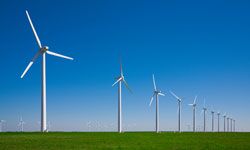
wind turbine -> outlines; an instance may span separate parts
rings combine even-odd
[[[0,120],[0,132],[2,132],[3,124],[3,123],[7,122],[4,120]]]
[[[227,132],[229,132],[229,115],[227,118]]]
[[[204,118],[203,122],[204,121],[203,131],[205,132],[206,130],[206,113],[207,109],[205,105],[205,100],[204,98],[204,102],[202,110],[203,112]]]
[[[18,126],[21,132],[23,132],[25,122],[23,121],[22,116],[20,118],[20,122],[19,120]]]
[[[192,104],[188,104],[193,107],[193,132],[195,132],[195,117],[196,111],[196,107],[197,103],[196,105],[197,96],[195,96],[195,98]]]
[[[132,93],[132,92],[127,83],[125,80],[123,73],[122,65],[120,62],[120,75],[112,86],[112,87],[118,83],[118,132],[121,133],[122,131],[122,94],[121,96],[122,90],[122,83],[124,83],[127,89]]]
[[[51,123],[52,122],[48,121],[47,127],[47,131],[48,133],[51,129]]]
[[[235,120],[233,120],[233,130],[235,133]]]
[[[219,126],[220,120],[220,112],[218,110],[217,114],[218,118],[217,117],[218,121],[218,132],[220,132],[220,124]]]
[[[226,114],[225,112],[223,116],[224,120],[224,132],[226,132]]]
[[[232,118],[230,118],[230,130],[232,133]]]
[[[159,110],[158,108],[159,106],[158,107],[159,103],[158,99],[159,101],[158,97],[159,95],[161,96],[165,96],[165,94],[164,94],[159,90],[157,89],[155,81],[154,74],[152,75],[153,79],[153,83],[154,89],[153,94],[151,98],[149,106],[151,106],[152,103],[154,99],[154,95],[155,96],[156,106],[156,127],[155,129],[158,134],[159,130]]]
[[[52,55],[58,57],[64,58],[66,59],[73,60],[73,58],[66,56],[50,51],[48,46],[42,46],[42,45],[36,31],[29,15],[28,11],[26,9],[26,14],[29,21],[31,27],[35,36],[39,49],[26,68],[21,76],[22,79],[24,76],[33,64],[37,59],[40,56],[42,56],[42,87],[41,102],[42,100],[41,109],[41,132],[46,132],[47,129],[46,124],[46,54]]]
[[[171,91],[169,92],[177,99],[178,107],[178,132],[181,132],[181,105],[182,99],[177,96],[176,94]]]
[[[212,133],[214,130],[214,113],[215,113],[213,109],[211,110],[212,118]]]

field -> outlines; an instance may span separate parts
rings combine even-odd
[[[79,149],[93,150],[100,149],[130,149],[134,150],[143,149],[143,150],[148,149],[150,150],[155,149],[160,149],[164,150],[171,149],[188,149],[192,150],[197,149],[216,149],[220,150],[225,149],[225,150],[234,149],[250,149],[250,133],[190,133],[192,132],[174,133],[166,132],[157,134],[152,132],[135,132],[121,133],[121,134],[113,132],[62,132],[40,133],[14,133],[0,133],[0,149],[9,150],[47,150],[58,149],[62,150]]]

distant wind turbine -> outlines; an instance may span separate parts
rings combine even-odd
[[[229,132],[229,115],[227,118],[227,132]]]
[[[232,118],[230,118],[230,130],[232,133]]]
[[[195,96],[195,98],[192,104],[188,104],[191,106],[192,106],[193,110],[193,132],[195,132],[195,127],[196,129],[195,123],[196,119],[195,121],[196,117],[195,119],[196,109],[196,107],[197,103],[196,105],[197,96]]]
[[[164,94],[159,90],[157,89],[155,81],[154,74],[152,75],[153,77],[153,81],[154,89],[153,94],[151,98],[149,106],[151,106],[152,103],[154,99],[154,95],[155,96],[156,106],[156,127],[155,129],[158,134],[159,131],[159,107],[158,109],[159,105],[158,107],[159,103],[158,97],[159,95],[161,96],[165,96],[165,94]]]
[[[50,121],[48,121],[47,128],[47,132],[51,131],[51,126],[52,126]]]
[[[224,132],[226,132],[226,114],[225,112],[223,116],[224,120]]]
[[[213,109],[211,110],[212,120],[212,133],[214,130],[214,113],[215,113]]]
[[[45,132],[47,131],[46,122],[46,54],[52,55],[58,57],[64,58],[66,59],[73,60],[73,58],[66,56],[50,51],[48,46],[42,46],[42,45],[36,31],[29,15],[28,11],[26,9],[26,14],[32,29],[36,39],[39,49],[26,68],[21,76],[22,79],[24,76],[33,64],[37,59],[40,56],[42,56],[42,91],[41,102],[42,100],[41,107],[41,132]]]
[[[220,112],[218,110],[217,114],[218,118],[217,117],[218,121],[218,132],[220,132]]]
[[[23,132],[24,128],[24,126],[25,122],[23,120],[21,115],[18,125],[20,131]]]
[[[176,94],[171,91],[169,92],[176,98],[178,105],[178,132],[181,132],[181,105],[182,99],[177,96]]]
[[[127,89],[132,93],[132,92],[127,83],[125,80],[123,73],[122,65],[120,62],[120,75],[112,86],[116,85],[118,82],[118,132],[121,133],[122,131],[122,94],[121,96],[122,90],[122,83],[124,83]]]
[[[233,120],[233,130],[235,133],[235,120]]]
[[[0,120],[0,132],[4,131],[3,130],[3,123],[7,122],[4,120]]]
[[[204,118],[203,122],[204,126],[203,124],[203,130],[205,133],[206,129],[206,113],[207,109],[205,105],[205,100],[204,98],[204,102],[202,110],[203,112],[204,117],[203,120]]]

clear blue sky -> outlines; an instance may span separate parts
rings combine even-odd
[[[180,97],[186,97],[183,101],[183,112],[182,129],[187,130],[188,125],[191,125],[192,113],[191,109],[187,104],[192,102],[194,96],[198,94],[197,126],[202,126],[201,108],[205,97],[209,108],[213,107],[217,111],[226,112],[236,119],[237,129],[246,131],[250,130],[249,110],[250,106],[249,90],[250,86],[250,2],[246,1],[219,0],[203,2],[199,1],[174,1],[169,2],[163,1],[74,1],[17,1],[0,1],[0,37],[1,45],[0,50],[1,54],[0,65],[1,70],[0,87],[0,119],[6,120],[4,130],[17,131],[17,125],[20,114],[26,123],[25,130],[39,130],[40,113],[41,77],[41,60],[37,61],[28,72],[24,79],[20,79],[21,74],[38,49],[35,39],[24,11],[28,10],[43,45],[48,45],[52,51],[74,57],[74,62],[51,56],[47,56],[47,117],[52,125],[51,129],[55,130],[72,131],[70,130],[84,131],[88,130],[86,123],[90,120],[95,127],[98,121],[104,128],[100,129],[93,127],[89,130],[116,130],[117,118],[117,87],[111,87],[119,73],[119,56],[121,52],[125,77],[133,91],[132,95],[123,87],[123,122],[126,130],[154,130],[155,102],[151,108],[148,106],[153,90],[152,73],[155,74],[157,86],[168,95],[160,98],[160,130],[176,130],[177,124],[177,104],[175,100],[167,91],[172,90]],[[210,130],[211,116],[209,112],[207,119],[208,130]]]

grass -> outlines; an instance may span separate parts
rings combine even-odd
[[[202,149],[216,149],[220,150],[239,149],[250,149],[250,133],[193,133],[189,132],[179,133],[170,133],[166,132],[157,134],[152,132],[135,132],[121,133],[121,134],[113,132],[62,132],[40,133],[16,133],[0,133],[0,150],[4,149],[5,150],[51,150],[58,149],[62,150],[79,149],[93,150],[100,149],[125,149],[140,150],[138,149],[147,150],[158,149],[167,150],[169,149],[174,150],[185,149],[189,150]]]

